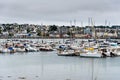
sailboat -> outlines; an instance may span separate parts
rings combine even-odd
[[[94,49],[95,48],[91,48],[89,49],[93,49],[93,50],[85,50],[84,52],[80,53],[80,57],[84,57],[97,58],[101,58],[102,56],[101,52],[97,51],[99,50],[94,50]]]
[[[102,57],[102,55],[100,51],[97,51],[99,50],[94,48],[90,46],[88,48],[84,48],[84,49],[85,50],[80,53],[80,57],[96,57],[94,58],[98,57],[96,58],[101,57]],[[92,32],[93,38],[97,39],[96,38],[96,33],[93,23],[92,19],[91,17],[92,28]],[[89,45],[89,42],[88,43]]]
[[[70,22],[71,28],[70,27],[71,31],[70,29],[71,35],[69,40],[66,40],[65,44],[60,45],[58,49],[57,50],[57,55],[60,56],[75,56],[79,55],[79,52],[78,47],[73,45],[75,42],[74,38],[73,40],[72,30],[73,30],[72,26],[72,22]],[[76,25],[76,21],[74,19],[74,27]]]

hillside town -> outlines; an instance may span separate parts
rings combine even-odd
[[[0,38],[4,39],[5,38],[82,38],[89,39],[93,38],[102,39],[107,38],[116,39],[120,39],[120,27],[119,25],[107,26],[102,25],[100,26],[76,26],[72,25],[70,26],[66,26],[62,25],[64,26],[52,25],[42,25],[26,24],[20,24],[14,23],[12,24],[0,24]]]

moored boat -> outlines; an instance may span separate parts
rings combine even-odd
[[[52,47],[49,45],[43,44],[45,45],[41,45],[39,49],[41,51],[54,51]]]
[[[80,51],[80,57],[86,57],[95,58],[99,58],[103,57],[103,56],[99,50],[98,52],[98,49],[93,50],[95,49],[93,48],[88,48],[84,49],[81,53]]]
[[[57,53],[58,56],[77,56],[78,54],[78,53],[74,51],[76,50],[63,50],[59,49]]]
[[[101,58],[102,56],[102,54],[96,53],[86,52],[88,53],[82,53],[81,52],[80,57],[84,57],[97,58]]]

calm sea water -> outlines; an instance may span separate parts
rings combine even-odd
[[[0,80],[21,80],[18,78],[23,77],[26,79],[24,80],[120,80],[120,61],[120,57],[108,58],[80,58],[79,56],[77,57],[71,57],[57,56],[56,51],[52,51],[54,52],[47,52],[23,53],[18,53],[10,55],[11,54],[1,54],[0,57]]]

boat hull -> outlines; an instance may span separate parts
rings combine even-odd
[[[94,58],[101,58],[103,56],[100,54],[91,54],[83,53],[79,55],[81,56],[79,57],[83,57]]]
[[[40,51],[53,51],[53,49],[49,49],[41,48]]]
[[[57,53],[58,56],[78,56],[74,53],[70,53],[66,54],[61,53]]]
[[[69,51],[64,51],[58,50],[58,51],[57,55],[60,56],[77,56],[77,54],[73,51],[71,51],[67,50]]]

